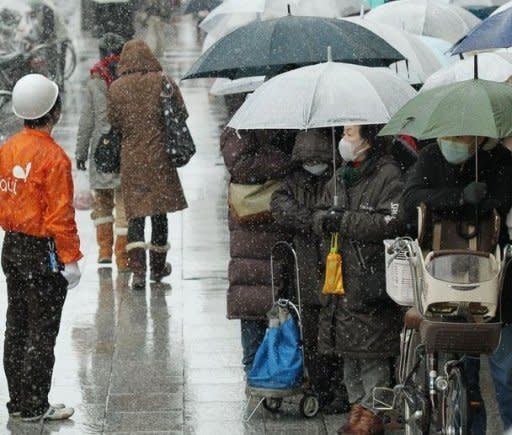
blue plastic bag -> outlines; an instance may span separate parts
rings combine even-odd
[[[290,316],[287,320],[277,327],[272,327],[267,330],[266,334],[255,356],[254,362],[248,376],[248,385],[251,387],[273,389],[290,389],[295,388],[301,385],[303,378],[303,359],[301,349],[299,329],[294,318]]]

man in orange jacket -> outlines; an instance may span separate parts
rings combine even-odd
[[[72,417],[74,410],[61,404],[50,406],[48,399],[55,359],[54,348],[60,325],[61,314],[68,289],[77,286],[81,275],[76,261],[82,257],[72,204],[73,190],[70,161],[63,149],[51,138],[51,131],[60,118],[61,105],[57,85],[42,75],[30,74],[18,80],[13,90],[12,101],[14,113],[24,120],[24,129],[5,142],[0,148],[0,226],[6,231],[2,253],[2,267],[6,276],[8,300],[7,317],[4,347],[4,368],[7,378],[10,398],[7,407],[11,417],[20,417],[26,421],[59,420]]]

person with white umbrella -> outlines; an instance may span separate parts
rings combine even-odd
[[[304,333],[305,362],[314,390],[319,396],[319,403],[323,414],[344,413],[350,409],[345,388],[343,384],[343,362],[331,355],[318,354],[318,321],[322,303],[319,289],[322,285],[325,268],[325,257],[322,247],[322,237],[313,232],[313,219],[316,204],[320,200],[326,185],[332,177],[333,171],[330,129],[311,129],[299,133],[296,137],[292,154],[293,170],[285,179],[282,186],[273,193],[271,202],[272,214],[276,222],[293,233],[293,245],[297,253],[302,306],[302,318]]]
[[[344,296],[330,295],[320,314],[319,329],[319,351],[324,354],[332,354],[343,358],[345,384],[352,407],[349,420],[338,432],[344,434],[381,434],[384,429],[382,418],[373,412],[371,407],[374,387],[390,387],[392,376],[392,358],[399,354],[399,336],[402,325],[400,308],[386,295],[383,239],[398,237],[402,232],[402,226],[399,216],[399,205],[403,189],[402,174],[399,164],[387,153],[387,144],[376,135],[381,128],[377,125],[346,125],[338,148],[344,162],[327,186],[322,199],[317,205],[320,210],[315,214],[316,230],[327,236],[338,232],[340,236],[340,251],[343,261],[343,278]]]
[[[320,232],[321,222],[333,204],[341,210],[333,212],[326,229],[340,232],[345,292],[345,296],[329,296],[329,302],[320,315],[319,347],[322,352],[349,359],[344,371],[349,400],[353,406],[350,423],[346,429],[361,430],[353,433],[378,433],[382,428],[382,420],[364,407],[375,386],[390,385],[390,369],[387,358],[398,354],[399,333],[402,323],[397,307],[386,296],[384,279],[383,238],[399,235],[400,224],[397,218],[402,187],[402,174],[399,164],[389,156],[383,142],[375,137],[379,129],[374,125],[386,123],[397,110],[416,94],[411,86],[388,70],[329,62],[305,67],[276,76],[257,89],[247,100],[231,120],[229,126],[236,129],[305,129],[345,126],[345,136],[339,148],[345,164],[328,185],[324,196],[318,205],[321,209],[315,215],[316,231]]]

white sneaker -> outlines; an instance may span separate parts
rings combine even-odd
[[[12,418],[16,418],[21,417],[21,411],[16,411],[11,413],[8,415]],[[65,408],[65,405],[61,403],[56,403],[58,404],[49,405],[52,407],[57,409],[61,409]]]
[[[30,417],[22,417],[22,420],[28,422],[34,422],[48,420],[52,421],[69,419],[74,413],[74,409],[70,407],[63,407],[59,408],[52,406],[50,406],[47,411],[43,414],[38,416]]]

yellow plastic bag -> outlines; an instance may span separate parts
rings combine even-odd
[[[325,281],[322,293],[326,295],[344,295],[345,293],[343,285],[342,260],[342,256],[338,251],[338,243],[339,233],[333,233],[331,239],[331,247],[326,262],[326,268]]]

